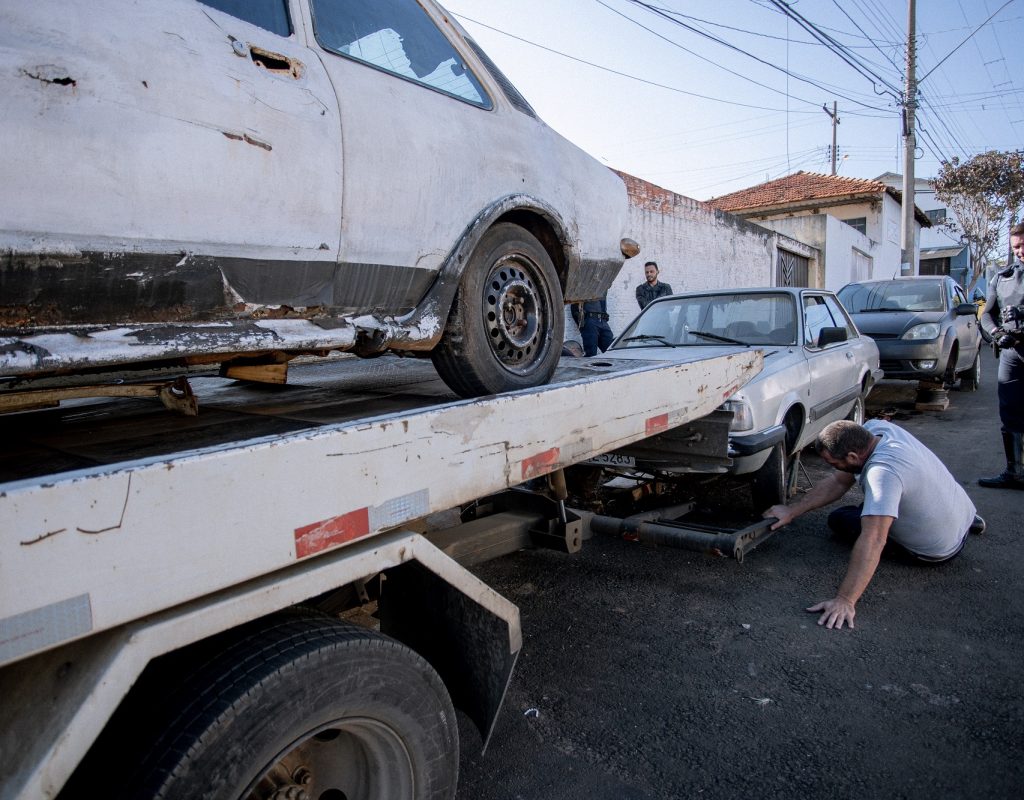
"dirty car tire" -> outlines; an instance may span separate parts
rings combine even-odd
[[[979,346],[979,350],[971,367],[960,375],[959,389],[962,391],[976,391],[980,385],[981,371],[981,349]]]
[[[282,615],[250,626],[244,635],[227,637],[200,657],[152,675],[133,691],[136,711],[130,725],[123,725],[115,755],[118,766],[134,765],[122,786],[112,786],[110,776],[103,781],[113,797],[226,800],[262,797],[344,797],[350,800],[452,800],[458,776],[458,730],[451,700],[438,674],[416,652],[380,634],[317,614],[302,618]],[[138,758],[123,762],[125,746],[138,748]],[[118,775],[117,768],[99,774]]]
[[[766,462],[752,475],[750,486],[751,490],[751,497],[755,512],[759,513],[774,505],[786,503],[788,498],[787,461],[784,443],[779,443],[773,447]]]
[[[522,227],[508,223],[500,223],[492,227],[482,238],[465,269],[441,340],[431,354],[435,368],[448,386],[462,397],[473,397],[542,385],[550,379],[559,360],[564,330],[563,300],[557,274],[550,257],[538,240]]]
[[[857,398],[846,418],[846,420],[854,422],[858,424],[863,424],[865,417],[865,396],[862,392]]]

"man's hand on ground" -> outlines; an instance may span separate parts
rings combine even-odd
[[[823,612],[816,623],[830,628],[841,629],[845,622],[852,630],[854,626],[855,608],[853,603],[841,597],[837,597],[830,600],[820,602],[806,609],[809,612]]]
[[[793,521],[797,516],[789,506],[780,504],[771,507],[762,513],[762,518],[776,517],[778,521],[771,526],[771,530],[775,530]]]

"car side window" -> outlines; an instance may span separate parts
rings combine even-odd
[[[434,23],[423,8],[414,0],[311,0],[315,37],[322,47],[333,53],[362,62],[375,68],[418,83],[476,105],[491,108],[490,99],[461,56]]]
[[[835,326],[846,328],[848,338],[855,338],[858,334],[852,321],[839,302],[833,296],[827,295],[823,297],[826,305],[829,310]]]
[[[819,335],[822,328],[832,326],[834,323],[827,307],[820,296],[805,296],[804,300],[805,334],[805,345],[816,348]]]
[[[262,28],[280,36],[287,37],[291,35],[292,31],[291,23],[286,0],[198,0],[203,4]]]

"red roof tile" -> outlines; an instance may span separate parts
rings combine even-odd
[[[749,210],[811,200],[890,193],[899,201],[901,194],[880,181],[827,175],[801,171],[789,176],[705,201],[708,205],[720,210],[730,212]]]

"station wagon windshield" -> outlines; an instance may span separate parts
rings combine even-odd
[[[860,284],[851,284],[843,288],[839,293],[839,299],[850,313],[864,313],[894,311],[944,311],[943,288],[940,282],[899,281],[895,282]]]
[[[793,297],[787,294],[746,294],[726,293],[660,300],[649,305],[623,334],[614,349],[666,344],[670,346],[711,345],[792,345],[797,341],[796,310]]]

